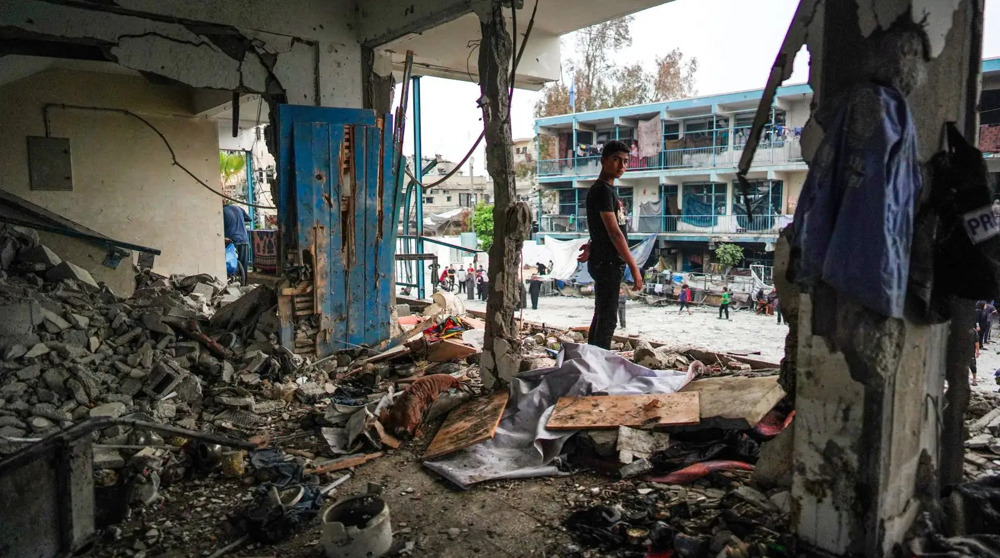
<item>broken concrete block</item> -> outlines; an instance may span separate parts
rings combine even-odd
[[[117,469],[125,466],[125,461],[118,450],[98,447],[93,449],[93,469]]]
[[[618,432],[614,430],[589,430],[585,432],[585,437],[593,448],[595,454],[601,457],[611,457],[615,455],[618,436]]]
[[[10,237],[0,240],[0,270],[6,270],[10,267],[14,260],[16,255],[16,242]]]
[[[200,350],[200,344],[194,341],[186,341],[184,342],[179,342],[174,344],[175,357],[179,358],[192,355],[195,360],[198,358]]]
[[[181,381],[185,374],[181,368],[174,362],[170,360],[163,360],[155,365],[142,391],[155,400],[161,399],[171,393]]]
[[[95,336],[91,336],[88,341],[88,348],[92,353],[96,353],[101,344],[99,338]]]
[[[133,397],[139,393],[143,386],[143,382],[141,379],[131,378],[127,378],[119,383],[118,389],[119,393]]]
[[[786,514],[790,513],[791,497],[789,491],[785,490],[774,494],[769,498],[770,503],[782,513]]]
[[[25,355],[28,350],[26,346],[19,344],[13,344],[4,354],[4,361],[10,361],[19,358]]]
[[[43,318],[43,322],[47,330],[51,333],[58,333],[72,326],[71,324],[56,313],[43,308],[42,312]]]
[[[10,304],[0,305],[0,316],[4,316],[0,323],[0,336],[17,336],[33,333],[34,327],[42,323],[43,319],[42,308],[38,302],[33,300]]]
[[[27,248],[18,253],[15,261],[19,267],[29,268],[35,271],[46,271],[62,263],[61,258],[45,245],[39,244],[38,246]]]
[[[71,279],[91,286],[96,289],[100,287],[88,271],[68,261],[65,261],[50,269],[46,274],[47,281],[57,282],[67,279]]]
[[[111,402],[96,407],[90,410],[90,417],[109,417],[116,418],[125,414],[128,409],[124,403],[120,402]]]
[[[42,378],[48,388],[58,393],[66,393],[65,381],[69,378],[69,374],[63,369],[59,368],[49,368],[42,374]]]
[[[185,374],[175,388],[178,399],[190,405],[200,403],[202,396],[202,382],[198,377],[192,374]]]
[[[212,285],[204,283],[196,283],[189,294],[192,296],[202,300],[209,301],[215,294],[215,289]]]
[[[33,380],[41,376],[41,366],[38,364],[33,364],[17,371],[16,373],[17,379],[25,381]]]
[[[792,422],[788,427],[774,438],[761,444],[758,461],[752,476],[753,482],[757,485],[765,488],[778,487],[790,490],[792,482],[793,449],[795,422]]]
[[[90,318],[74,313],[69,314],[70,321],[74,327],[78,329],[85,330],[89,327],[90,323]]]
[[[19,381],[15,381],[0,388],[0,395],[9,400],[19,398],[27,390],[28,386],[26,383]]]
[[[984,433],[972,437],[965,442],[965,447],[972,449],[981,449],[987,447],[993,439],[992,435],[988,433]]]
[[[163,335],[174,335],[173,330],[166,324],[162,322],[163,317],[159,313],[153,312],[147,312],[141,316],[142,325],[149,331]]]
[[[617,441],[617,449],[619,453],[619,461],[624,464],[630,463],[636,459],[642,459],[651,457],[653,453],[667,449],[670,444],[670,434],[642,430],[619,425]]]

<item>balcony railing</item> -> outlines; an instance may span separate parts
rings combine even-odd
[[[792,222],[792,215],[778,214],[753,215],[751,220],[744,213],[734,215],[643,215],[635,219],[629,219],[628,228],[629,233],[646,234],[653,233],[687,235],[745,234],[750,235],[776,234]],[[577,215],[542,215],[540,222],[540,232],[559,233],[583,233],[588,232],[585,212]]]
[[[735,146],[731,149],[725,146],[702,147],[664,150],[655,156],[643,158],[631,157],[628,172],[637,172],[653,170],[697,169],[731,168],[737,165],[742,155],[742,146]],[[587,156],[583,157],[538,160],[538,176],[597,176],[600,172],[600,156]],[[802,162],[801,148],[798,139],[787,139],[760,146],[755,154],[753,164],[757,166],[798,162]]]

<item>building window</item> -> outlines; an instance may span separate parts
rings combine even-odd
[[[771,229],[775,226],[777,216],[782,213],[782,197],[783,185],[782,181],[766,180],[751,180],[748,195],[752,217],[752,223],[747,217],[746,205],[741,191],[736,181],[733,182],[734,191],[733,214],[737,216],[737,225],[740,229],[758,231]]]
[[[669,141],[677,141],[680,137],[680,123],[664,122],[664,140]]]
[[[727,215],[727,185],[722,183],[684,183],[683,188],[682,221],[695,226],[712,227],[717,225],[717,216]]]
[[[446,196],[446,202],[451,203],[452,201],[452,196]]]
[[[476,203],[476,195],[469,193],[459,193],[459,205],[462,207],[473,207]]]
[[[434,197],[432,196],[424,196],[423,199],[423,203],[426,204],[433,204],[434,202]]]

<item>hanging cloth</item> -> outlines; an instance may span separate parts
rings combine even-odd
[[[858,87],[841,101],[811,165],[794,218],[795,228],[792,244],[802,250],[796,280],[806,286],[822,280],[845,297],[886,316],[902,318],[905,299],[914,217],[921,186],[921,179],[914,122],[902,94],[891,88],[871,84]]]

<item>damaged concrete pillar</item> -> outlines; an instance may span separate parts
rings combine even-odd
[[[796,427],[794,433],[792,523],[802,543],[833,554],[871,557],[892,555],[920,513],[936,507],[943,388],[948,336],[948,324],[929,326],[877,314],[822,284],[798,297],[796,375]],[[951,120],[968,127],[968,112],[976,110],[968,91],[977,87],[980,4],[975,0],[931,4],[905,0],[875,3],[826,2],[821,12],[822,41],[811,41],[813,69],[810,80],[820,105],[810,125],[814,132],[823,127],[824,108],[858,83],[858,59],[878,61],[880,70],[870,77],[903,93],[915,124],[921,166],[939,149],[943,123]],[[877,103],[869,107],[873,118],[853,118],[845,127],[849,138],[882,123]],[[930,186],[926,167],[923,173],[924,194]],[[967,137],[974,137],[974,131],[966,128]]]
[[[484,385],[489,389],[501,387],[519,371],[520,357],[520,343],[514,320],[514,312],[519,300],[518,272],[523,243],[530,233],[531,213],[527,204],[516,200],[510,117],[510,70],[513,57],[512,40],[505,26],[502,0],[491,0],[477,11],[481,22],[482,39],[479,50],[479,76],[482,95],[481,102],[485,132],[487,169],[494,183],[494,237],[491,249],[488,274],[490,278],[484,348],[481,361]]]

